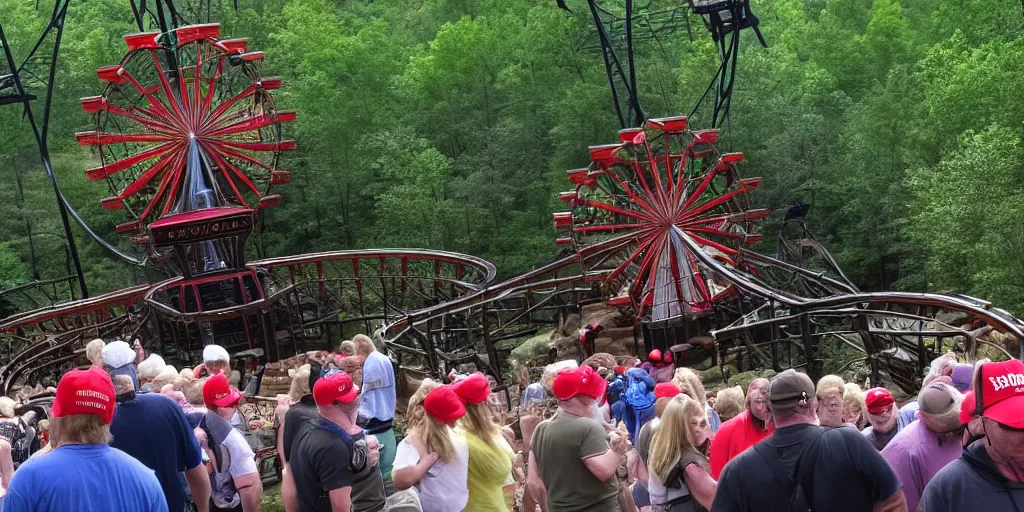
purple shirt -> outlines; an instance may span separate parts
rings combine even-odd
[[[907,503],[907,509],[911,511],[916,510],[925,488],[938,471],[961,456],[962,449],[959,436],[948,437],[939,442],[940,435],[929,430],[921,420],[915,420],[899,432],[881,452],[882,457],[887,461],[901,482]]]

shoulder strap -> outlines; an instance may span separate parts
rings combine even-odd
[[[759,454],[763,462],[768,466],[769,472],[776,485],[784,490],[784,494],[790,496],[796,491],[796,484],[772,447],[764,442],[759,442],[753,446],[755,452]]]
[[[826,430],[822,429],[813,439],[804,446],[797,458],[795,467],[792,471],[788,471],[781,461],[775,449],[766,441],[755,444],[754,448],[768,467],[776,484],[784,490],[784,494],[790,497],[791,504],[798,510],[811,510],[813,503],[813,483],[808,481],[808,477],[814,476],[810,473],[811,464],[803,463],[809,457],[816,457],[819,450],[819,443]]]

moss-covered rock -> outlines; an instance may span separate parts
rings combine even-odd
[[[554,331],[549,329],[539,332],[534,336],[524,341],[517,347],[511,351],[510,358],[514,361],[513,367],[523,364],[528,364],[536,360],[547,356],[549,348],[549,341],[551,336]]]

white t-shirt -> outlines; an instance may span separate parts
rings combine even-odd
[[[244,437],[238,430],[232,429],[222,444],[227,449],[230,460],[227,473],[215,473],[211,475],[213,502],[220,508],[234,508],[240,504],[240,496],[228,483],[239,477],[253,473],[258,471],[253,451]]]
[[[468,444],[461,434],[452,434],[457,458],[452,464],[438,460],[416,486],[424,512],[462,512],[468,501],[468,487],[467,483],[469,452]],[[421,458],[418,451],[408,440],[403,440],[398,446],[392,470],[397,470],[417,464]]]

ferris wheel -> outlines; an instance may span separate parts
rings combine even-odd
[[[94,130],[75,134],[79,143],[96,149],[101,165],[85,171],[88,180],[105,180],[112,195],[102,200],[102,208],[123,210],[129,220],[115,227],[118,233],[131,235],[134,242],[148,245],[147,226],[162,216],[201,208],[226,207],[260,210],[280,203],[280,196],[272,193],[273,186],[291,181],[290,172],[278,168],[281,153],[295,148],[295,142],[282,138],[282,124],[295,120],[295,112],[278,110],[270,93],[281,86],[280,78],[265,78],[260,74],[264,52],[248,51],[246,39],[220,39],[219,24],[190,25],[163,32],[148,32],[124,36],[129,51],[120,64],[99,68],[97,75],[106,85],[101,95],[80,100],[85,112],[93,114]]]
[[[739,266],[740,247],[761,241],[754,224],[769,215],[768,209],[751,209],[748,194],[762,183],[760,178],[740,178],[736,166],[744,158],[741,153],[720,153],[716,147],[718,130],[689,131],[686,117],[648,119],[641,128],[620,130],[620,143],[590,147],[591,166],[568,171],[568,178],[577,188],[559,195],[572,209],[553,214],[559,243],[573,247],[590,278],[602,283],[612,305],[633,305],[638,316],[650,315],[652,321],[707,312],[714,301],[733,291],[729,283],[719,280],[694,256],[685,238],[728,267]]]

